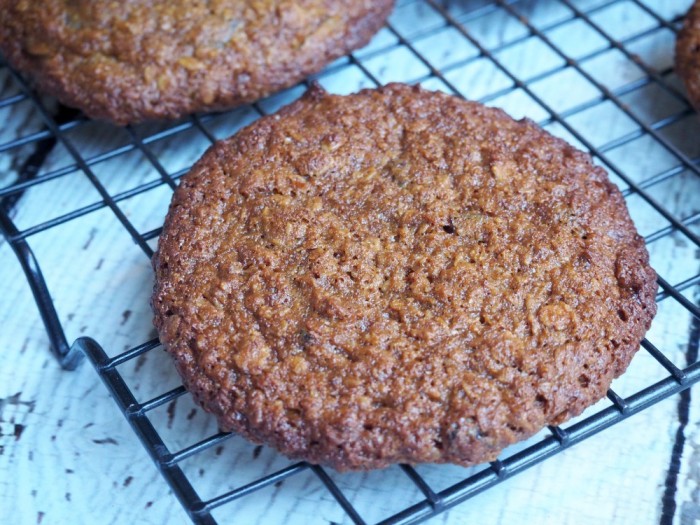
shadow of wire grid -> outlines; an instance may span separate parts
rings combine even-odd
[[[678,327],[677,332],[652,328],[629,372],[616,382],[608,397],[562,428],[546,429],[529,440],[506,450],[497,462],[468,469],[446,466],[396,466],[383,471],[346,475],[286,459],[270,450],[217,431],[215,421],[193,405],[153,335],[147,303],[152,275],[148,266],[172,192],[181,176],[214,140],[227,137],[243,126],[301,96],[308,82],[251,105],[220,114],[193,116],[174,123],[150,123],[122,129],[86,120],[82,115],[35,94],[7,65],[0,70],[0,116],[7,125],[0,130],[0,214],[4,235],[31,271],[32,249],[50,291],[71,269],[75,252],[85,259],[84,296],[91,297],[90,311],[77,320],[65,314],[79,308],[67,298],[36,294],[56,352],[61,358],[71,355],[67,343],[85,334],[110,340],[109,355],[91,339],[78,339],[73,349],[85,351],[173,490],[195,523],[231,522],[238,516],[257,515],[264,523],[273,505],[287,514],[289,523],[305,523],[311,514],[331,523],[410,523],[435,515],[568,447],[683,390],[700,379],[700,365],[687,349],[687,327],[698,320],[700,227],[700,120],[691,110],[673,70],[673,42],[689,1],[615,0],[400,0],[388,23],[367,47],[333,63],[313,78],[331,92],[347,93],[393,81],[415,83],[503,108],[516,118],[527,117],[582,149],[590,151],[620,187],[659,274],[659,317]],[[142,279],[143,307],[138,311],[120,310],[119,281]],[[121,241],[101,239],[101,227],[121,230]],[[97,276],[108,270],[114,288],[95,287]],[[66,257],[57,257],[52,247],[63,242]],[[42,276],[33,273],[41,293]]]

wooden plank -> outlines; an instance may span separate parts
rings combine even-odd
[[[0,240],[0,273],[4,281],[0,308],[0,512],[0,521],[7,523],[186,523],[187,519],[89,365],[73,373],[62,372],[47,351],[48,341],[20,268],[6,242]],[[154,336],[148,300],[153,280],[148,260],[112,214],[62,145],[51,146],[39,173],[66,173],[25,190],[12,209],[12,217],[21,229],[35,228],[81,209],[85,214],[30,237],[69,340],[90,334],[113,356]],[[650,524],[660,521],[672,452],[677,443],[679,398],[672,398],[442,515],[435,523],[597,523]],[[639,184],[681,163],[612,102],[601,100],[600,91],[572,67],[561,69],[563,60],[507,11],[486,1],[454,1],[444,3],[482,45],[551,107],[572,113],[565,121],[598,148],[638,132],[640,136],[605,153],[612,166]],[[400,1],[390,24],[357,58],[361,65],[340,60],[317,78],[330,91],[345,93],[373,85],[361,67],[382,81],[419,81],[432,88],[450,91],[449,85],[428,76],[429,70],[410,47],[398,45],[399,36],[445,73],[446,80],[468,98],[483,98],[516,116],[533,118],[574,143],[572,135],[523,89],[506,91],[513,82],[428,3]],[[515,1],[513,7],[607,88],[620,91],[647,76],[622,53],[606,49],[607,41],[563,2]],[[304,473],[215,511],[223,523],[347,523],[339,506],[314,475]],[[65,133],[112,196],[158,182],[162,176],[124,131],[99,123],[83,123]],[[592,11],[591,19],[627,45],[676,89],[679,82],[671,75],[673,35],[633,1],[576,0],[572,6]],[[275,452],[235,438],[181,465],[204,498],[213,497],[290,464]],[[331,476],[368,522],[384,519],[423,497],[398,467],[379,472]],[[691,391],[677,484],[675,523],[690,524],[700,516],[698,457],[700,430],[697,395]],[[171,450],[183,448],[216,431],[214,421],[184,397],[150,414]],[[151,123],[134,129],[168,174],[187,168],[211,143],[194,127],[153,142],[148,137],[171,126]],[[671,298],[663,301],[648,338],[678,366],[684,366],[692,331],[690,314]],[[673,285],[698,274],[699,249],[678,233],[654,241],[649,247],[654,267]],[[180,384],[171,364],[159,349],[120,368],[140,401]],[[648,188],[652,196],[680,218],[700,212],[699,177],[687,171]],[[120,199],[118,206],[141,233],[161,225],[172,191],[163,183],[137,196]],[[637,87],[621,97],[645,123],[687,111],[685,103],[655,84]],[[44,129],[33,104],[23,102],[1,110],[0,144]],[[641,351],[626,374],[613,385],[622,396],[665,376],[662,367]],[[700,121],[692,114],[659,132],[691,156],[699,156]],[[32,144],[0,153],[0,185],[16,180],[36,147]],[[254,109],[244,108],[208,120],[205,125],[216,137],[224,137],[258,116]],[[649,235],[666,225],[666,221],[638,196],[630,195],[627,202],[641,232]],[[418,470],[436,491],[464,478],[467,470],[449,466],[419,466]],[[688,8],[689,0],[642,2],[668,21]],[[303,85],[259,103],[263,111],[272,111],[303,93]],[[0,99],[19,92],[4,71],[0,77]],[[124,148],[115,158],[99,161],[100,156]],[[687,297],[697,301],[698,286],[688,289]]]

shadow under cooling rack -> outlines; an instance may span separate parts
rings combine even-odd
[[[74,369],[85,354],[177,497],[195,523],[216,523],[217,511],[295,479],[318,501],[330,498],[340,511],[340,521],[394,523],[416,523],[450,508],[529,467],[685,389],[700,380],[697,341],[700,324],[699,292],[700,208],[692,195],[700,194],[700,125],[672,71],[672,45],[684,11],[671,3],[636,0],[418,1],[399,2],[389,22],[366,48],[336,62],[308,81],[258,103],[221,114],[188,117],[178,122],[119,128],[89,122],[81,114],[38,96],[18,74],[5,65],[0,102],[0,114],[29,114],[26,126],[0,133],[0,156],[11,156],[19,167],[4,180],[0,195],[0,227],[23,267],[51,341],[52,351],[66,369]],[[140,399],[123,370],[139,370],[141,359],[161,354],[157,340],[132,340],[129,349],[111,358],[93,338],[79,338],[71,346],[42,272],[56,263],[35,256],[29,241],[106,212],[147,260],[151,258],[161,225],[151,211],[157,201],[163,211],[179,179],[208,145],[298,97],[313,79],[332,92],[345,93],[394,81],[416,83],[504,108],[517,117],[526,116],[593,155],[621,188],[660,275],[658,302],[661,313],[689,325],[690,337],[681,351],[655,333],[641,345],[654,374],[643,374],[622,392],[608,391],[608,397],[565,426],[548,428],[524,444],[509,448],[497,462],[459,471],[443,486],[424,467],[399,466],[389,473],[366,473],[392,480],[403,498],[380,518],[355,504],[354,489],[330,470],[300,462],[291,462],[215,429],[211,418],[201,423],[206,432],[187,443],[165,438],[168,407],[190,398],[180,384]],[[231,473],[233,486],[205,496],[197,486],[198,463],[223,460],[219,451],[233,441],[254,457],[268,454],[264,470],[254,465]],[[51,196],[55,184],[85,184],[87,198],[29,219],[16,214],[16,204],[33,191]],[[80,138],[95,133],[106,134],[105,147],[87,149]],[[104,174],[146,166],[139,178],[109,177]],[[46,163],[55,150],[60,149],[62,162]],[[669,263],[670,253],[685,264]]]

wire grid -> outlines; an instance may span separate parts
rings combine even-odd
[[[329,66],[317,79],[331,86],[338,75],[351,69],[360,76],[359,85],[382,85],[386,80],[383,69],[372,66],[376,57],[407,56],[421,73],[408,81],[439,87],[448,92],[489,103],[517,93],[536,103],[543,113],[539,125],[552,127],[589,151],[607,168],[627,199],[638,198],[663,219],[663,225],[644,235],[648,245],[679,234],[696,249],[700,249],[700,212],[696,209],[677,215],[654,196],[656,187],[681,176],[700,177],[700,152],[691,152],[666,132],[694,114],[670,69],[656,70],[631,50],[635,43],[660,31],[677,32],[681,17],[667,19],[650,0],[556,0],[561,15],[544,21],[527,18],[537,0],[478,2],[415,0],[398,3],[397,12],[369,47]],[[52,351],[66,369],[73,369],[86,354],[171,488],[195,523],[216,523],[211,511],[304,472],[312,472],[323,484],[353,524],[367,522],[326,469],[300,462],[269,472],[241,486],[203,500],[181,467],[183,461],[195,459],[233,437],[229,434],[215,432],[189,446],[170,451],[150,413],[187,393],[181,385],[139,402],[118,368],[160,347],[155,338],[110,358],[96,341],[84,337],[69,345],[37,260],[27,241],[33,236],[107,208],[146,257],[150,259],[160,228],[140,231],[119,204],[164,185],[173,190],[190,166],[171,171],[165,168],[166,153],[156,153],[155,143],[193,130],[212,144],[217,138],[208,125],[217,115],[194,116],[158,129],[126,127],[126,143],[88,157],[66,135],[88,122],[79,112],[62,108],[51,110],[17,73],[9,71],[20,88],[16,94],[0,99],[0,110],[26,102],[33,104],[44,122],[42,128],[0,144],[0,155],[33,144],[35,152],[25,160],[21,176],[0,191],[0,227],[22,264],[52,343]],[[664,369],[663,377],[646,383],[625,396],[609,390],[607,406],[563,427],[552,427],[525,448],[509,450],[496,462],[476,468],[461,480],[439,491],[412,466],[401,465],[401,471],[420,493],[420,499],[383,519],[381,523],[415,523],[437,514],[592,435],[700,381],[700,369],[696,347],[688,347],[684,363],[676,364],[669,351],[644,340],[641,347]],[[12,207],[30,188],[77,173],[86,178],[99,196],[99,200],[20,230],[11,218]],[[134,151],[140,152],[156,172],[157,178],[122,191],[110,192],[95,173],[95,167]],[[641,179],[629,170],[617,167],[613,152],[642,138],[662,147],[675,161]],[[572,118],[607,103],[633,124],[630,129],[601,144],[571,123]],[[537,89],[538,83],[572,71],[594,89],[589,99],[561,110]],[[585,65],[613,50],[640,70],[640,76],[611,88]],[[699,324],[700,308],[688,297],[700,282],[700,272],[673,283],[660,275],[657,302],[673,301]],[[625,102],[625,97],[651,87],[675,102],[675,112],[653,119],[646,118]],[[502,58],[506,51],[534,43],[555,58],[556,65],[534,74],[520,72],[517,64]],[[503,79],[502,86],[480,96],[464,90],[456,73],[473,65],[488,66]],[[636,10],[650,22],[642,30],[618,37],[602,24],[600,15],[614,9]],[[552,36],[574,24],[581,24],[603,44],[584,55],[573,55]],[[448,65],[432,52],[430,42],[448,32],[470,46],[472,52]],[[520,32],[514,37],[494,44],[478,32],[479,24],[505,17],[516,22]],[[36,177],[46,153],[57,143],[63,146],[73,162]],[[262,102],[246,107],[240,124],[276,109]],[[309,80],[287,92],[292,99],[308,86]]]

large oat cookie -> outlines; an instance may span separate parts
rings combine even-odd
[[[700,109],[700,0],[696,0],[686,16],[683,28],[679,33],[676,45],[676,68],[686,87],[691,103],[698,109]]]
[[[494,459],[503,447],[534,434],[545,425],[562,423],[602,397],[613,379],[626,369],[655,313],[655,279],[642,238],[636,232],[619,191],[589,157],[528,121],[515,121],[501,111],[439,93],[397,84],[348,96],[332,96],[317,88],[275,115],[262,118],[233,137],[212,147],[184,178],[174,197],[154,261],[156,284],[153,299],[156,326],[188,389],[205,409],[216,415],[222,428],[275,447],[288,456],[345,469],[377,468],[396,462],[451,462],[466,465]]]
[[[102,0],[0,0],[0,49],[11,64],[31,77],[40,89],[68,105],[80,108],[89,116],[124,124],[150,119],[173,119],[189,113],[227,108],[254,100],[295,83],[346,53],[367,43],[373,34],[380,29],[393,5],[393,0],[124,0],[120,1]]]

